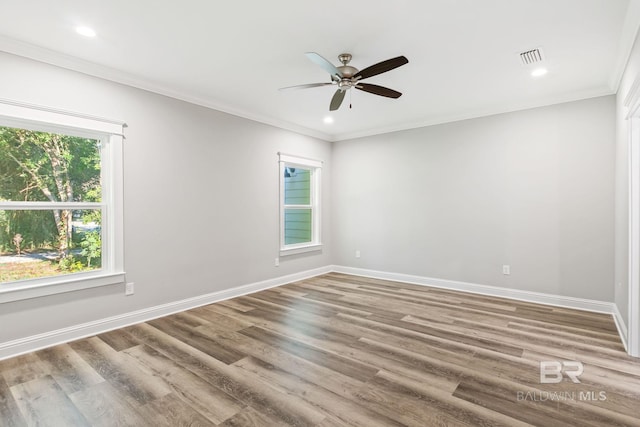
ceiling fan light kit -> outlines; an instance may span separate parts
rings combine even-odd
[[[343,101],[347,90],[353,88],[377,95],[392,98],[399,98],[403,93],[382,86],[360,82],[362,80],[392,70],[408,63],[408,59],[404,56],[400,56],[375,64],[360,71],[349,64],[352,58],[352,54],[346,53],[339,54],[338,58],[342,65],[337,67],[316,52],[308,52],[304,54],[313,62],[322,68],[330,74],[331,79],[331,83],[315,83],[281,88],[281,90],[296,89],[304,89],[308,88],[332,85],[337,85],[338,87],[330,102],[330,111],[335,111],[340,107]]]

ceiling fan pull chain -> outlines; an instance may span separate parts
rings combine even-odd
[[[352,109],[352,91],[349,91],[350,97],[350,103],[349,108]]]

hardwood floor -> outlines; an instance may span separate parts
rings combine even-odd
[[[626,356],[611,316],[333,273],[199,308],[0,362],[0,425],[5,426],[284,426],[521,426],[640,426],[640,360]],[[541,383],[540,361],[581,362],[585,368],[576,384],[566,375],[560,383]]]

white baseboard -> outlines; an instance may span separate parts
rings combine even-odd
[[[627,326],[616,304],[613,304],[613,317],[620,337],[626,351],[629,352],[628,341],[628,331]]]
[[[0,360],[16,356],[60,344],[87,337],[161,317],[205,305],[240,296],[275,287],[327,273],[332,271],[332,266],[327,266],[241,286],[144,309],[65,328],[6,342],[0,344]]]
[[[460,291],[523,301],[601,313],[614,314],[615,303],[542,293],[463,282],[419,276],[340,266],[333,266],[333,271],[346,274],[403,282],[413,284]]]

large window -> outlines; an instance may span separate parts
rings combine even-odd
[[[280,154],[280,255],[285,255],[321,249],[320,232],[320,210],[319,205],[321,162],[288,155]]]
[[[122,124],[34,107],[0,103],[0,302],[122,282],[124,278],[122,260],[122,194],[121,164]]]

